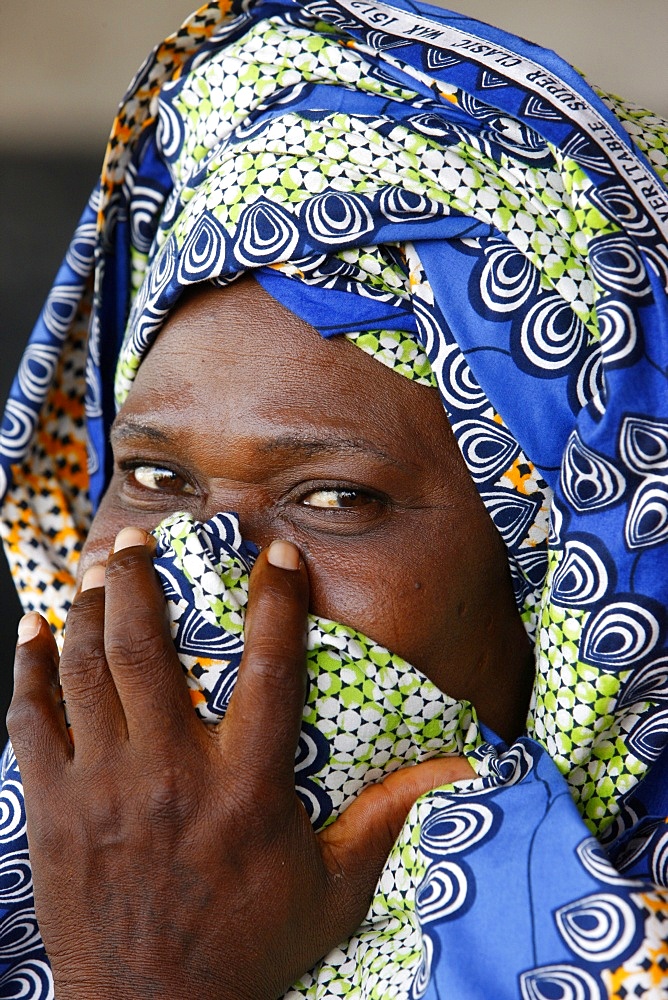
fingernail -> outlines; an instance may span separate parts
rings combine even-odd
[[[40,615],[36,612],[30,612],[21,618],[18,624],[18,633],[17,646],[26,643],[37,637],[40,631],[42,619]]]
[[[148,537],[148,533],[142,529],[133,527],[125,527],[117,534],[114,545],[114,552],[130,547],[146,545]]]
[[[299,568],[300,556],[299,550],[293,543],[283,540],[275,540],[270,545],[267,552],[267,559],[270,564],[279,568],[294,571]]]
[[[80,591],[102,587],[105,585],[105,568],[103,564],[95,564],[87,569],[82,579]]]

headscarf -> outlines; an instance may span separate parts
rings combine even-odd
[[[474,710],[441,694],[411,667],[343,625],[311,620],[311,691],[320,670],[348,684],[340,711],[375,709],[379,737],[385,738],[383,689],[410,692],[399,714],[410,741],[385,759],[389,767],[438,752],[466,752],[480,777],[465,787],[431,793],[416,804],[383,873],[368,919],[355,937],[329,956],[289,995],[424,996],[620,997],[668,989],[668,926],[666,562],[668,484],[666,128],[657,118],[593,90],[556,55],[470,19],[420,4],[358,0],[209,4],[152,53],[131,86],[114,125],[99,185],[82,219],[28,348],[8,403],[0,446],[7,491],[3,512],[5,543],[26,608],[40,609],[60,632],[71,596],[78,552],[109,475],[108,428],[144,356],[185,287],[204,281],[224,286],[249,268],[268,292],[326,336],[341,334],[404,376],[437,386],[465,463],[506,546],[517,603],[536,650],[536,677],[526,736],[508,749],[478,724]],[[245,580],[252,557],[233,518],[223,514],[202,526],[177,517],[156,531],[175,635],[201,713],[224,707],[240,652]],[[326,782],[346,717],[324,717],[317,692],[307,704],[296,780],[316,822],[325,822],[381,767],[362,737],[343,764],[355,773],[346,793],[333,800]],[[9,983],[49,977],[37,937],[17,948],[7,943]],[[185,649],[182,641],[193,607],[205,621],[187,636],[217,629],[221,667],[206,674],[206,649]],[[227,596],[217,611],[182,558],[184,544],[215,570]],[[12,799],[8,860],[24,851],[19,781],[10,751],[4,761]],[[472,954],[486,957],[471,971]]]

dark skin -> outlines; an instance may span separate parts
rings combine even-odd
[[[361,923],[385,860],[413,801],[428,788],[473,775],[467,762],[453,757],[398,772],[364,792],[328,830],[315,836],[294,791],[293,765],[304,695],[304,636],[307,611],[350,624],[412,662],[451,696],[471,699],[483,720],[509,740],[523,729],[532,675],[530,648],[513,600],[503,546],[464,467],[436,392],[399,377],[340,338],[327,341],[275,302],[249,278],[222,292],[208,288],[192,295],[173,313],[144,364],[111,433],[117,467],[82,556],[82,590],[71,608],[61,662],[45,622],[29,615],[17,653],[15,694],[8,723],[23,776],[38,920],[53,968],[58,1000],[160,997],[274,998]],[[219,727],[206,727],[195,717],[166,623],[163,597],[152,567],[149,530],[171,512],[186,509],[202,521],[221,509],[238,511],[243,535],[264,547],[252,573],[244,658],[228,714]],[[75,746],[70,742],[60,703],[59,678],[68,704]]]

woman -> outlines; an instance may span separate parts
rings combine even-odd
[[[5,503],[8,545],[29,604],[61,631],[83,535],[81,590],[72,607],[59,670],[71,729],[67,729],[58,691],[57,650],[43,619],[32,613],[22,622],[10,730],[23,776],[38,919],[59,996],[366,996],[650,996],[666,987],[665,688],[666,395],[664,354],[666,194],[649,163],[662,167],[661,135],[644,118],[640,152],[604,103],[557,58],[493,30],[433,9],[338,2],[261,4],[245,14],[211,3],[157,50],[138,77],[114,127],[95,209],[85,216],[18,377],[2,444],[13,479]],[[7,995],[49,995],[51,977],[25,892],[8,889]],[[83,474],[82,384],[86,369],[90,473]],[[306,606],[310,607],[306,707],[301,664]],[[18,802],[9,858],[26,850]],[[241,659],[248,572],[254,559],[244,655]],[[16,764],[8,752],[5,785],[16,796]]]

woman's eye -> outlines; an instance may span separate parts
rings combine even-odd
[[[320,489],[314,490],[303,497],[302,503],[308,506],[326,509],[353,509],[362,507],[374,502],[374,498],[363,491],[346,489]]]
[[[193,486],[172,470],[163,467],[147,465],[132,467],[131,474],[134,479],[141,487],[154,491],[166,491],[172,493],[181,493],[194,494],[195,490]]]

